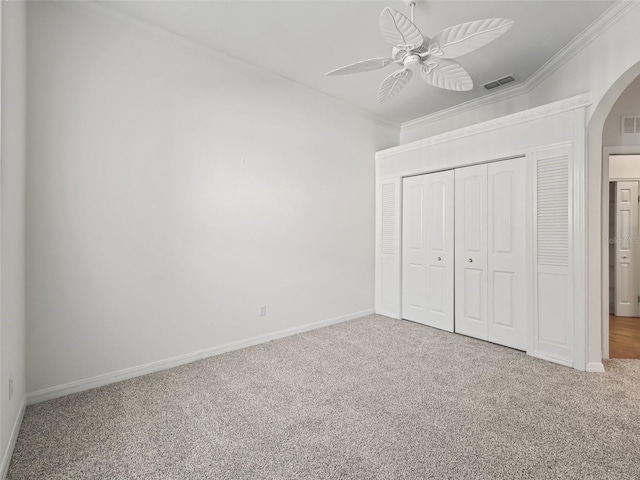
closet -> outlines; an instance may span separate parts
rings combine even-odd
[[[402,249],[402,314],[405,319],[523,350],[527,349],[526,280],[526,171],[524,158],[511,159],[404,178],[403,182]]]
[[[587,274],[598,275],[600,258],[586,258],[587,220],[586,109],[590,103],[590,95],[581,95],[545,105],[411,141],[376,152],[375,313],[396,319],[405,319],[523,350],[529,355],[581,370],[604,371],[597,354],[599,332],[586,329],[589,316],[587,297]],[[410,138],[416,138],[413,129],[431,131],[431,121],[421,120],[402,127]]]

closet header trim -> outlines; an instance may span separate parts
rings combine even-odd
[[[402,153],[416,150],[428,146],[446,142],[489,131],[535,120],[589,106],[592,102],[591,97],[591,93],[586,93],[548,104],[501,117],[448,132],[377,152],[376,159],[382,159]]]

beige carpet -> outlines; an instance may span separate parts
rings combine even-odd
[[[411,323],[370,316],[128,381],[28,407],[10,468],[9,479],[308,479],[528,479],[533,478],[640,479],[640,361],[620,360],[608,362],[606,374],[587,374],[539,360],[506,348]]]

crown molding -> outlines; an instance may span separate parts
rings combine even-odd
[[[593,41],[613,24],[622,15],[632,8],[640,4],[637,0],[618,0],[594,21],[575,37],[564,47],[528,78],[525,83],[529,92],[531,91],[556,70]]]
[[[376,152],[376,160],[391,156],[416,150],[429,146],[446,142],[470,136],[513,125],[540,119],[589,106],[592,102],[591,93],[586,93],[565,99],[490,120],[440,134]]]
[[[79,11],[84,11],[105,18],[122,22],[135,29],[154,36],[159,39],[174,43],[205,56],[211,57],[215,56],[214,61],[222,57],[227,61],[236,65],[240,68],[256,71],[273,76],[302,90],[324,101],[329,101],[338,107],[360,117],[364,118],[384,127],[399,130],[401,124],[390,121],[367,110],[346,101],[338,99],[317,89],[250,62],[187,37],[149,22],[119,12],[107,6],[109,2],[80,1],[54,0],[45,3],[61,6],[61,8]]]
[[[525,81],[510,88],[469,101],[462,104],[408,121],[401,124],[401,134],[410,130],[421,127],[495,103],[522,95],[526,95],[557,69],[589,44],[614,24],[617,19],[635,6],[640,5],[640,1],[634,0],[618,0],[549,60],[544,64]]]

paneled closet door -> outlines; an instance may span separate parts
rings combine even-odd
[[[622,182],[616,182],[616,195],[615,199],[616,207],[615,225],[616,231],[615,256],[615,315],[633,317],[639,315],[638,276],[637,260],[638,256],[637,252],[638,226],[638,198],[639,193],[638,182]]]
[[[454,172],[452,170],[405,178],[403,184],[402,313],[403,318],[452,332],[454,321],[453,277],[454,271]]]
[[[487,314],[487,164],[455,169],[455,332],[488,340]]]
[[[496,162],[488,164],[488,341],[526,351],[527,342],[526,247],[526,168],[524,158]]]

